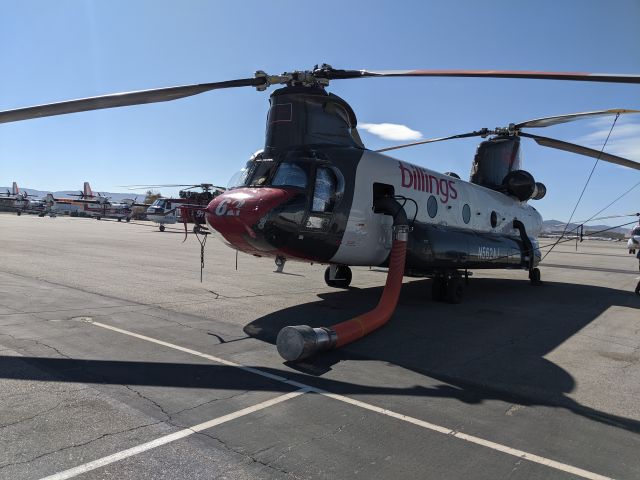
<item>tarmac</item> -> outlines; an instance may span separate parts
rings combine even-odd
[[[200,280],[200,244],[177,225],[162,233],[152,223],[0,214],[0,478],[163,479],[481,479],[640,478],[640,297],[632,292],[639,279],[638,261],[626,251],[624,242],[585,241],[558,245],[541,265],[543,286],[531,287],[525,271],[475,271],[461,305],[451,305],[430,300],[431,280],[406,278],[399,305],[389,324],[360,341],[298,364],[283,363],[275,348],[276,334],[285,325],[329,326],[375,307],[386,277],[382,269],[354,268],[352,287],[341,291],[324,285],[324,266],[289,262],[279,275],[272,260],[238,254],[212,235],[206,243],[202,284]]]

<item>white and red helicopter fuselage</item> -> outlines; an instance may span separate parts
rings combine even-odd
[[[429,271],[435,268],[529,268],[521,233],[514,225],[514,219],[522,222],[529,239],[534,246],[542,224],[542,218],[535,208],[508,195],[378,153],[365,150],[360,152],[356,163],[351,159],[324,165],[300,160],[286,163],[298,166],[309,178],[296,178],[298,185],[269,185],[234,188],[216,197],[207,208],[207,222],[212,229],[217,230],[232,247],[250,254],[325,263],[363,266],[384,265],[390,252],[392,216],[374,211],[375,196],[389,194],[399,198],[409,218],[413,219],[407,258],[407,270]],[[328,175],[319,173],[322,169],[332,172],[335,186],[325,184]],[[273,165],[276,172],[272,179],[277,180],[279,166]],[[535,247],[535,264],[539,258],[539,251]]]

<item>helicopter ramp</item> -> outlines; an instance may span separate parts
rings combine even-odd
[[[358,342],[301,364],[283,364],[273,345],[279,328],[292,324],[323,325],[347,319],[376,305],[386,274],[378,269],[355,268],[352,288],[345,291],[324,286],[324,266],[288,263],[278,275],[271,260],[240,255],[236,261],[235,253],[213,238],[207,242],[203,283],[199,282],[200,246],[192,234],[183,245],[180,229],[159,232],[147,223],[126,224],[77,218],[35,218],[0,215],[0,478],[23,479],[50,478],[364,478],[369,479],[414,478],[640,478],[640,297],[633,293],[639,274],[637,260],[627,254],[623,244],[596,241],[558,246],[542,263],[544,286],[531,288],[523,271],[474,272],[463,304],[451,305],[431,301],[429,279],[406,279],[397,311],[387,326]]]

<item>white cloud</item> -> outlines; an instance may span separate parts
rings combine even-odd
[[[640,123],[635,123],[632,121],[625,121],[621,119],[617,123],[611,132],[609,139],[605,148],[606,152],[621,156],[636,161],[640,161]],[[578,139],[576,143],[584,145],[597,150],[601,149],[611,129],[611,119],[606,125],[601,119],[591,124],[592,128],[596,128],[596,130]]]
[[[415,140],[419,140],[423,137],[421,132],[413,130],[404,125],[388,123],[375,124],[371,123],[359,123],[358,127],[385,140],[400,141]]]

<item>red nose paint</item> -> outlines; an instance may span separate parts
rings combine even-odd
[[[209,226],[219,232],[232,247],[250,254],[265,255],[270,255],[274,253],[274,249],[270,249],[260,242],[251,242],[258,237],[253,227],[270,211],[283,203],[292,196],[293,192],[278,188],[241,188],[226,192],[213,199],[206,208],[206,220]]]

